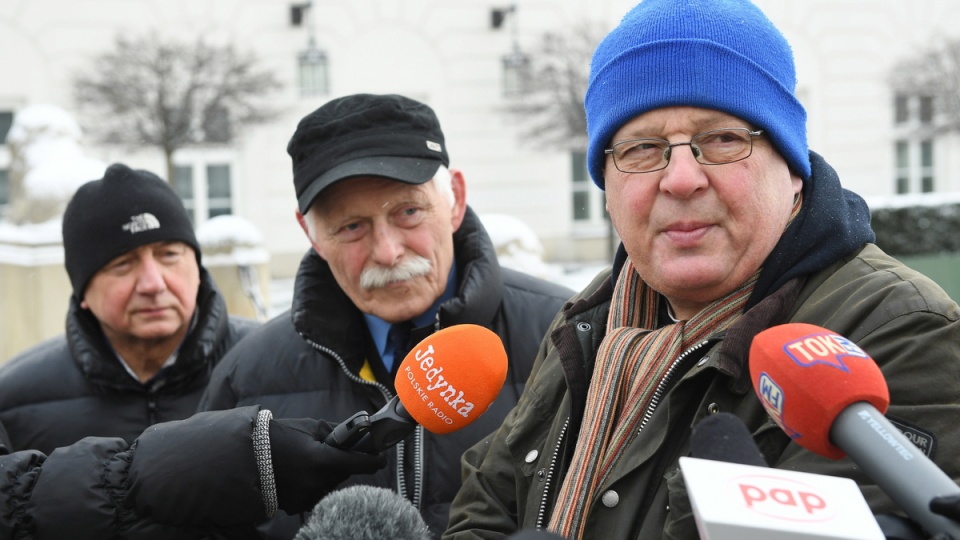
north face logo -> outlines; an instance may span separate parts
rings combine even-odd
[[[130,222],[122,226],[122,229],[131,233],[134,234],[145,231],[160,228],[160,222],[152,213],[143,213],[138,215],[132,216]]]

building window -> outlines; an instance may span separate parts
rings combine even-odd
[[[201,155],[186,157],[191,159],[178,158],[179,163],[175,167],[173,187],[182,200],[195,227],[216,216],[233,214],[234,196],[232,166],[230,162]]]
[[[525,94],[528,88],[529,82],[530,58],[517,47],[511,53],[509,53],[502,58],[502,90],[505,97],[512,98],[516,98]]]
[[[0,219],[5,218],[10,201],[10,197],[9,174],[8,169],[0,169]]]
[[[921,166],[921,192],[928,193],[934,191],[933,154],[933,141],[929,140],[920,142],[921,158],[920,162]]]
[[[209,219],[220,215],[227,215],[232,214],[232,206],[230,168],[229,164],[212,164],[206,166],[207,176],[207,194],[208,210],[207,215]]]
[[[175,191],[180,197],[190,217],[192,223],[196,226],[196,222],[194,218],[195,211],[195,207],[193,183],[193,167],[179,165],[175,167],[173,182],[173,187]]]
[[[896,95],[894,100],[895,116],[895,123],[900,124],[907,122],[909,118],[909,101],[907,96],[903,95]]]
[[[934,106],[933,105],[934,101],[932,96],[919,96],[919,119],[921,124],[928,125],[933,123]]]
[[[0,111],[0,145],[5,144],[9,131],[12,126],[14,115],[13,111]]]
[[[896,194],[903,194],[909,192],[909,144],[905,141],[898,141],[896,144]]]
[[[932,96],[912,95],[897,95],[895,99],[895,190],[897,194],[905,194],[919,192],[927,193],[935,191],[935,155],[934,148],[936,141],[934,128],[935,112],[935,101]]]
[[[572,218],[577,225],[604,225],[609,219],[605,206],[605,192],[597,188],[590,179],[587,168],[585,151],[573,151],[571,155],[572,201]]]
[[[224,107],[220,105],[212,105],[204,110],[202,120],[203,124],[202,128],[205,142],[210,143],[228,143],[231,139],[232,133],[229,118],[229,111]]]
[[[300,96],[305,97],[327,95],[329,91],[328,60],[327,55],[324,51],[316,47],[315,43],[311,39],[306,50],[298,55]]]

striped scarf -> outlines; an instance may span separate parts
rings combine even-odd
[[[629,259],[617,280],[608,317],[608,331],[598,350],[594,374],[589,388],[584,419],[569,471],[562,485],[548,529],[569,538],[582,539],[587,515],[603,485],[630,442],[642,427],[646,410],[672,362],[684,351],[715,333],[729,327],[742,312],[756,282],[757,274],[738,289],[711,304],[688,321],[670,324],[656,330],[661,296],[642,281]]]

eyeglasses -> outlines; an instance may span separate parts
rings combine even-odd
[[[697,162],[706,165],[718,165],[736,162],[747,158],[752,154],[753,138],[762,135],[762,130],[753,131],[746,128],[724,128],[699,133],[688,142],[671,143],[667,140],[658,138],[631,139],[618,142],[604,152],[613,156],[614,166],[623,173],[645,173],[658,171],[666,168],[670,160],[673,147],[686,145],[690,147]]]

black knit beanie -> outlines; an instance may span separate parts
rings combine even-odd
[[[181,200],[169,184],[154,174],[143,170],[133,170],[123,164],[115,163],[108,167],[102,179],[90,181],[79,188],[66,207],[62,222],[62,232],[65,255],[65,266],[73,287],[74,294],[80,301],[92,276],[113,259],[138,247],[155,242],[180,241],[192,246],[199,265],[201,254],[191,222]]]

